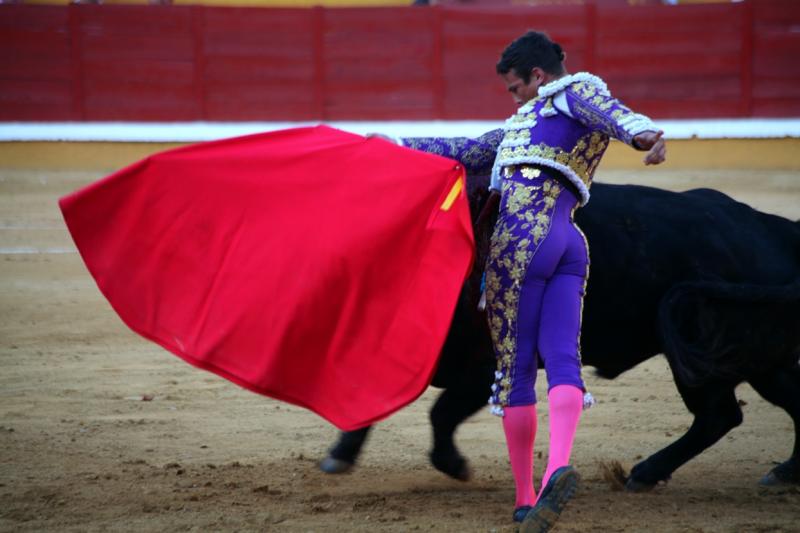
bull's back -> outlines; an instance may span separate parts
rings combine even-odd
[[[759,212],[717,191],[701,189],[679,193],[648,187],[598,184],[593,185],[591,202],[577,212],[576,219],[589,240],[591,267],[585,307],[582,341],[583,363],[596,366],[601,374],[612,377],[628,369],[650,356],[662,351],[657,328],[657,311],[659,302],[668,289],[679,282],[706,281],[761,285],[786,285],[800,279],[800,225],[780,217]]]
[[[794,282],[800,268],[800,225],[783,218],[758,211],[715,190],[699,189],[679,193],[644,186],[596,184],[593,188],[591,203],[577,213],[577,221],[587,235],[593,257],[598,259],[601,268],[605,265],[629,266],[634,279],[643,284],[656,286],[682,281],[706,280],[776,285]]]

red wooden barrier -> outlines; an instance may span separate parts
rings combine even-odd
[[[192,10],[168,6],[152,11],[129,5],[117,6],[111,11],[100,5],[90,5],[76,10],[80,32],[76,37],[81,51],[85,116],[86,120],[191,120],[201,116],[201,109],[195,91],[195,52],[192,28]]]
[[[732,117],[742,115],[742,90],[740,86],[744,4],[683,5],[679,10],[672,6],[651,6],[645,9],[632,9],[624,7],[598,7],[597,34],[598,62],[595,69],[603,76],[615,95],[635,109],[642,110],[659,117]]]
[[[800,13],[794,0],[761,0],[729,4],[630,7],[616,3],[527,7],[321,9],[277,9],[164,6],[73,5],[67,6],[0,5],[0,120],[329,120],[352,119],[500,119],[512,113],[511,101],[493,70],[503,46],[529,28],[544,29],[566,49],[569,71],[590,70],[606,79],[614,93],[637,110],[659,117],[800,116],[800,32]]]
[[[795,0],[783,0],[770,2],[753,2],[754,17],[752,66],[753,86],[753,114],[759,116],[776,116],[785,115],[800,116],[800,30],[800,7]]]
[[[425,9],[397,8],[379,9],[324,9],[324,90],[326,118],[335,120],[353,118],[374,119],[391,118],[426,119],[436,115],[433,80],[438,73],[434,71],[434,57],[435,14]]]
[[[73,34],[70,30],[69,13],[65,8],[53,6],[39,6],[1,5],[0,11],[0,120],[75,120],[83,118],[78,108],[80,89],[76,85],[80,75],[73,67],[70,42]]]
[[[315,85],[319,84],[315,72],[315,63],[318,59],[315,49],[315,32],[311,10],[221,8],[212,10],[195,7],[199,20],[195,38],[199,41],[197,56],[203,59],[197,65],[205,102],[204,118],[211,120],[250,120],[268,117],[273,120],[312,120],[320,116],[320,106],[316,100]]]

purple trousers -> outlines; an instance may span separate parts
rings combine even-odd
[[[588,249],[584,235],[574,222],[573,214],[579,203],[578,197],[555,178],[554,171],[545,168],[526,166],[505,168],[499,217],[492,238],[486,274],[487,316],[497,359],[497,370],[490,400],[494,414],[503,414],[503,407],[536,404],[536,397],[534,388],[539,358],[543,361],[549,389],[557,385],[569,384],[585,390],[581,377],[580,346],[581,315],[589,264]]]

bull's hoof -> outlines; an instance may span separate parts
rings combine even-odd
[[[626,481],[625,486],[625,490],[629,492],[638,493],[643,493],[652,491],[655,488],[657,484],[652,484],[639,481],[635,480],[631,477]]]
[[[790,486],[795,487],[800,486],[800,463],[793,458],[780,464],[774,468],[759,481],[759,485],[767,487],[785,487]]]
[[[343,474],[353,470],[354,464],[343,460],[334,458],[329,456],[322,460],[319,464],[319,469],[328,474]]]
[[[666,484],[669,480],[671,476],[657,473],[658,471],[654,469],[650,460],[646,460],[634,466],[631,471],[625,483],[625,490],[629,492],[639,493],[650,492],[660,484]]]
[[[759,485],[767,487],[779,487],[788,485],[778,477],[774,472],[770,471],[759,480]]]
[[[432,452],[430,455],[430,460],[432,464],[436,469],[450,477],[464,482],[472,480],[472,473],[467,461],[457,453],[443,454],[437,454]]]

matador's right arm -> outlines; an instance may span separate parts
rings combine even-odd
[[[476,138],[458,137],[451,138],[419,137],[399,138],[400,144],[407,147],[457,160],[463,165],[468,173],[488,175],[491,171],[496,155],[497,148],[503,138],[504,130],[499,127]]]

